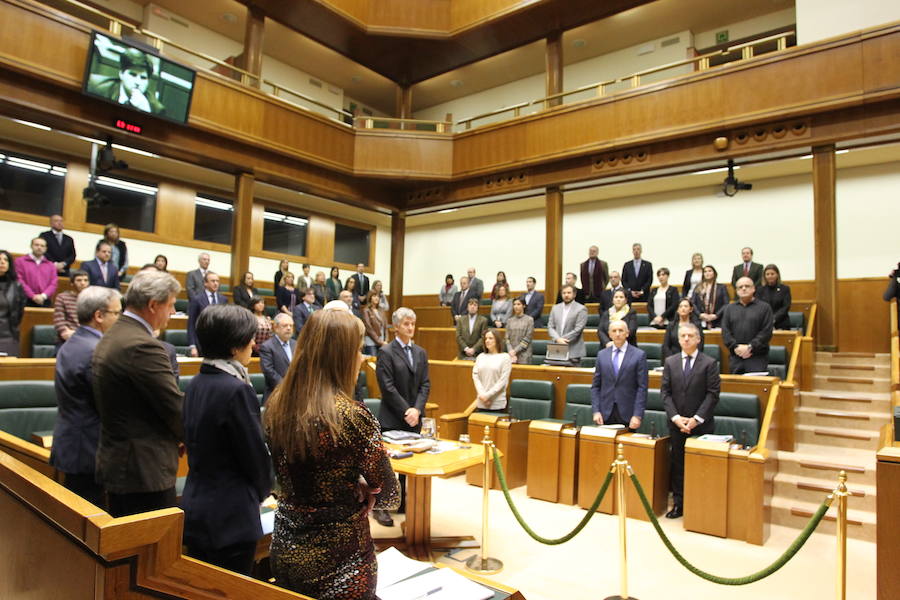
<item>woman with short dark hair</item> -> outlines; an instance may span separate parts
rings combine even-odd
[[[447,274],[445,278],[445,284],[439,289],[439,302],[441,306],[451,306],[454,295],[458,292],[458,288],[454,282],[454,278],[452,274]]]
[[[650,325],[658,329],[664,329],[668,323],[675,315],[678,300],[680,296],[678,290],[673,286],[669,285],[670,272],[668,268],[663,267],[657,270],[657,275],[659,282],[659,286],[655,288],[651,292],[647,302],[647,307],[650,319]]]
[[[247,309],[234,305],[214,305],[206,308],[197,318],[196,333],[203,360],[199,373],[192,379],[185,392],[183,416],[189,470],[181,502],[185,515],[183,540],[190,556],[249,576],[252,569],[257,543],[263,534],[259,516],[259,504],[270,494],[273,481],[270,458],[265,442],[260,420],[259,400],[250,382],[247,370],[257,329],[257,320]]]
[[[343,285],[339,277],[340,269],[336,266],[331,266],[330,273],[326,283],[327,289],[327,301],[339,299],[339,295],[343,288]]]
[[[790,286],[782,283],[779,268],[774,264],[769,264],[764,267],[763,285],[756,288],[755,294],[756,298],[769,304],[773,313],[774,329],[789,330],[791,326],[789,315],[792,299]]]
[[[703,352],[704,342],[704,333],[699,319],[695,313],[692,301],[688,298],[681,298],[676,307],[676,314],[669,322],[666,328],[662,349],[662,357],[663,363],[668,356],[681,352],[680,344],[678,334],[678,328],[681,324],[688,323],[692,323],[698,328],[700,339],[699,350]]]
[[[19,355],[19,326],[21,322],[26,301],[25,292],[17,278],[12,257],[6,250],[0,250],[0,352],[14,357]]]

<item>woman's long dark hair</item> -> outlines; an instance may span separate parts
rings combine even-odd
[[[0,254],[5,255],[9,266],[7,272],[4,277],[5,277],[7,281],[17,281],[17,276],[14,264],[13,259],[9,252],[5,250],[0,250]]]

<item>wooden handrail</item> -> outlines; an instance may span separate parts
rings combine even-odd
[[[399,123],[401,130],[417,131],[414,129],[407,129],[406,125],[425,125],[434,126],[437,133],[450,133],[452,128],[453,123],[448,121],[427,120],[406,118],[381,117],[365,115],[354,117],[354,126],[358,128],[367,129],[374,129],[374,122]]]
[[[347,116],[352,118],[352,113],[342,108],[338,109],[323,103],[309,96],[280,84],[271,81],[266,79],[261,79],[262,84],[271,86],[274,89],[272,95],[282,100],[289,101],[279,95],[278,91],[285,91],[304,100],[305,101],[335,113],[339,117],[337,120],[343,123],[342,117]],[[302,108],[306,108],[301,105],[295,103],[291,103]]]
[[[817,304],[813,303],[810,308],[808,321],[807,322],[804,333],[806,337],[814,337],[815,330],[814,329],[815,321],[817,314]]]
[[[897,306],[898,302],[895,297],[890,303],[891,345],[891,354],[890,358],[891,364],[891,387],[892,391],[900,391],[900,331],[898,331],[898,321]],[[897,398],[895,393],[895,399]]]
[[[773,420],[778,398],[780,391],[781,384],[775,378],[775,382],[769,392],[769,396],[766,404],[766,408],[760,428],[760,434],[756,446],[750,451],[753,452],[765,449],[768,439],[768,434]]]
[[[458,121],[455,125],[460,125],[465,124],[467,129],[470,127],[472,121],[504,113],[510,111],[517,111],[532,104],[532,102],[526,101],[498,109]]]
[[[801,340],[801,336],[798,332],[791,343],[791,346],[789,364],[784,381],[792,383],[795,387],[799,383],[796,379],[796,371],[800,352]]]

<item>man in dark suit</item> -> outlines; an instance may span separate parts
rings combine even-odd
[[[192,297],[189,304],[187,330],[190,355],[194,357],[199,356],[199,351],[197,346],[196,327],[196,321],[202,311],[210,305],[227,304],[227,298],[218,292],[220,281],[219,277],[215,272],[207,271],[204,280],[204,288],[202,292]]]
[[[522,298],[525,305],[525,314],[532,317],[534,323],[534,327],[542,327],[544,323],[543,318],[543,311],[545,303],[545,299],[544,294],[535,290],[536,282],[535,277],[528,277],[526,280],[526,291]]]
[[[394,313],[392,319],[396,335],[393,341],[379,349],[376,366],[376,375],[382,398],[379,419],[382,431],[399,430],[419,432],[421,428],[421,419],[430,390],[430,382],[428,370],[428,357],[424,349],[414,344],[412,340],[415,333],[416,315],[411,309],[400,307]],[[375,518],[381,525],[390,526],[394,523],[386,511],[375,511]],[[405,476],[400,474],[401,494],[401,506],[399,512],[404,512],[406,500],[405,493]]]
[[[306,322],[313,312],[322,308],[316,302],[314,290],[308,287],[303,293],[302,301],[295,306],[292,313],[293,319],[293,323],[298,335],[301,331]]]
[[[476,271],[474,267],[469,267],[467,270],[467,274],[469,281],[470,297],[474,297],[478,299],[480,304],[483,297],[484,289],[484,285],[481,279],[476,276]]]
[[[670,439],[670,478],[673,495],[673,509],[666,514],[669,519],[683,516],[684,451],[685,441],[690,436],[714,432],[714,410],[719,398],[720,388],[720,378],[716,361],[699,350],[700,333],[695,324],[684,324],[679,326],[678,334],[681,352],[666,358],[660,388],[660,392],[668,420]]]
[[[179,457],[179,446],[183,439],[182,409],[183,399],[165,349],[153,335],[154,329],[165,329],[181,287],[172,274],[147,270],[136,274],[126,294],[126,310],[96,346],[92,363],[93,389],[101,424],[96,461],[97,481],[108,491],[109,513],[116,517],[176,506],[175,484]]]
[[[584,290],[576,286],[577,278],[576,274],[571,272],[565,273],[564,283],[557,295],[556,304],[563,302],[562,295],[562,287],[569,286],[573,287],[574,301],[583,305],[587,303],[586,294]]]
[[[201,252],[198,257],[198,268],[194,270],[190,271],[186,274],[186,286],[189,299],[201,293],[204,289],[204,285],[205,277],[209,270],[210,256],[207,252]]]
[[[598,258],[599,249],[596,245],[592,245],[589,249],[589,258],[580,265],[581,281],[586,294],[586,298],[587,302],[599,302],[602,293],[606,286],[609,279],[609,271],[607,262]]]
[[[100,508],[105,507],[104,490],[95,480],[95,460],[100,432],[100,418],[97,410],[93,391],[91,365],[94,351],[102,336],[118,319],[122,309],[120,292],[108,288],[96,286],[87,288],[80,293],[77,302],[78,328],[59,349],[56,360],[54,383],[59,410],[54,430],[50,464],[65,475],[64,486]]]
[[[462,276],[459,281],[460,286],[460,290],[454,294],[454,296],[450,306],[451,312],[454,318],[454,324],[461,316],[466,314],[467,310],[468,300],[473,295],[469,283],[469,278],[466,276]]]
[[[264,404],[273,390],[282,380],[289,366],[296,348],[296,341],[292,339],[294,324],[293,320],[287,315],[280,312],[274,319],[273,336],[260,345],[259,350],[260,366],[265,379],[265,389],[263,399]]]
[[[362,263],[357,263],[357,272],[350,276],[351,278],[356,280],[356,290],[358,296],[362,297],[368,294],[370,290],[369,278],[365,275],[364,271],[365,265]]]
[[[620,274],[617,270],[610,273],[609,288],[603,291],[600,298],[600,305],[599,309],[601,313],[608,310],[613,305],[612,298],[615,292],[621,290],[626,293],[626,299],[630,305],[633,299],[631,296],[622,284]]]
[[[646,354],[639,348],[626,342],[630,331],[623,320],[610,322],[608,332],[613,344],[598,353],[591,389],[593,420],[598,425],[622,424],[633,431],[639,428],[645,411],[648,385],[648,374]]]
[[[68,276],[71,264],[76,260],[76,252],[73,239],[63,232],[63,218],[60,214],[55,214],[50,216],[50,230],[42,232],[40,235],[47,243],[47,250],[45,257],[55,264],[58,275],[64,276]]]
[[[478,314],[479,301],[475,298],[468,298],[467,313],[459,318],[456,325],[456,339],[458,346],[458,359],[467,360],[472,360],[483,351],[483,334],[488,328],[487,318]]]
[[[112,246],[107,242],[102,240],[97,243],[95,250],[95,259],[81,263],[81,269],[88,273],[90,285],[97,285],[114,289],[118,289],[120,284],[117,268],[111,261],[112,253]]]
[[[735,287],[739,278],[744,277],[749,277],[753,282],[756,287],[761,285],[764,272],[762,264],[753,261],[753,250],[749,247],[744,247],[741,252],[742,262],[734,266],[731,282],[733,287]]]
[[[653,272],[652,263],[642,259],[642,245],[639,243],[634,243],[632,248],[633,254],[633,260],[627,261],[624,265],[621,273],[622,279],[622,283],[629,292],[627,295],[631,301],[647,302],[653,278]]]
[[[730,350],[729,367],[732,374],[742,374],[754,372],[766,372],[768,367],[769,344],[773,333],[774,321],[772,310],[769,304],[755,297],[755,286],[749,277],[740,277],[736,283],[737,301],[724,307],[720,321],[722,330],[722,342]]]

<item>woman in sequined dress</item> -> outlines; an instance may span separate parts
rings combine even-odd
[[[281,385],[268,397],[265,424],[280,489],[271,549],[272,571],[279,585],[321,600],[358,600],[375,598],[377,569],[368,516],[373,507],[388,510],[399,506],[399,487],[382,444],[379,425],[365,406],[353,400],[353,391],[360,364],[364,329],[362,322],[345,311],[324,310],[314,312],[303,328],[297,343],[297,353]]]

